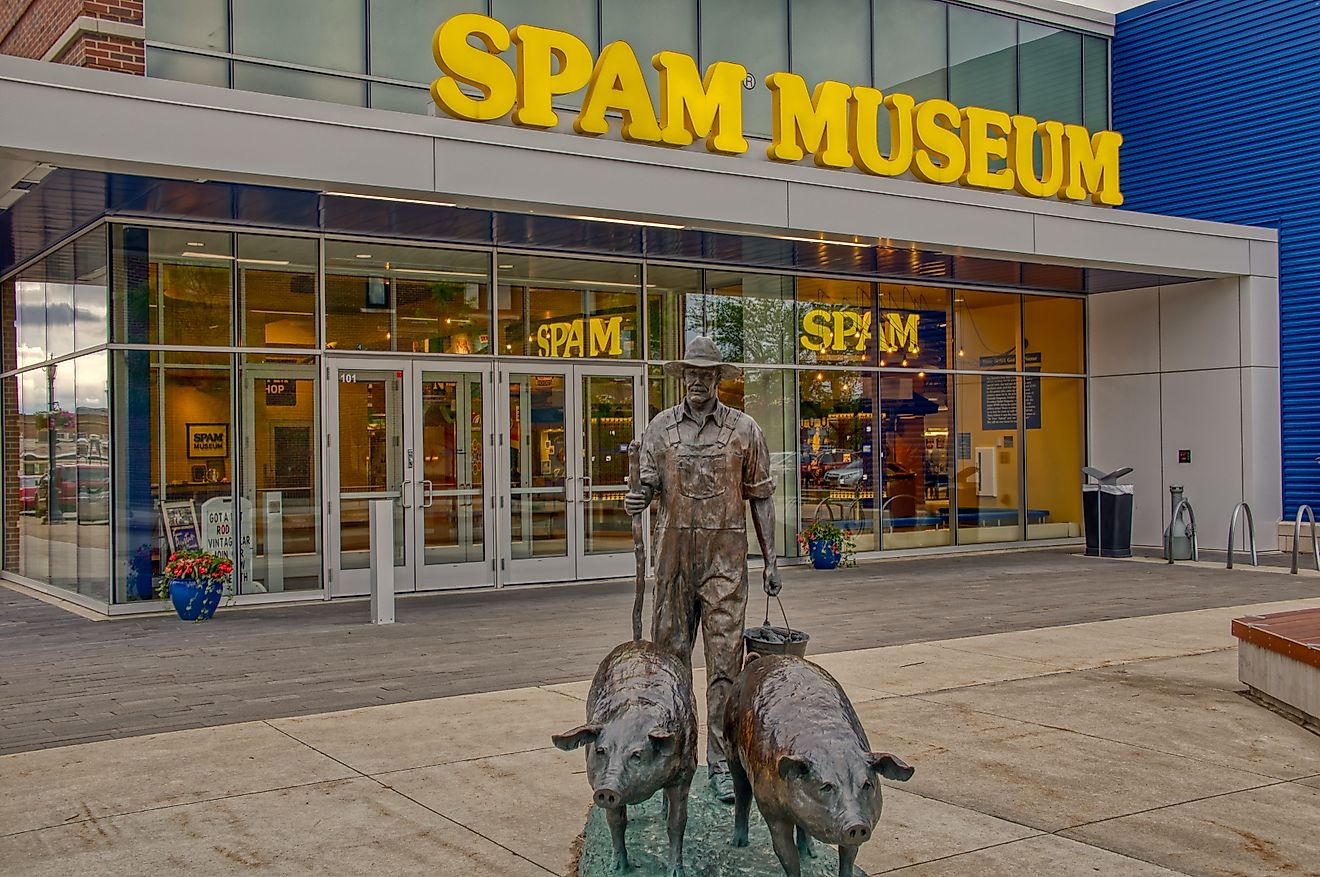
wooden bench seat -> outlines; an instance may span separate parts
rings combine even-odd
[[[1231,632],[1239,641],[1239,678],[1258,698],[1290,714],[1312,729],[1320,733],[1320,608],[1315,608],[1233,619]]]

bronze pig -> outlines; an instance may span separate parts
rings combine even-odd
[[[669,843],[668,877],[684,877],[682,855],[689,789],[696,767],[697,724],[695,703],[689,671],[679,659],[644,641],[631,641],[615,647],[599,665],[588,693],[586,724],[551,738],[558,748],[567,751],[586,745],[586,764],[595,804],[605,810],[613,842],[615,871],[629,868],[625,839],[627,805],[647,801],[657,790],[664,789]]]
[[[801,657],[776,655],[751,659],[737,679],[725,717],[725,733],[732,746],[730,764],[735,794],[734,847],[748,844],[748,810],[753,796],[770,830],[774,850],[787,877],[800,877],[800,855],[815,856],[811,838],[839,846],[839,877],[851,877],[859,845],[868,840],[881,812],[882,800],[878,777],[906,782],[915,770],[893,755],[871,751],[867,737],[845,692],[826,671]]]

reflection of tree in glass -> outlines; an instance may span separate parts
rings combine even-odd
[[[699,334],[706,334],[712,338],[726,361],[779,363],[792,361],[793,317],[794,305],[791,300],[738,295],[707,294],[702,296],[690,296],[686,303],[687,341]]]

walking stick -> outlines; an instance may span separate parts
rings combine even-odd
[[[642,617],[645,593],[646,575],[645,560],[646,562],[643,526],[643,514],[632,515],[632,532],[636,565],[635,597],[632,620],[634,641],[642,641]],[[640,442],[635,440],[628,445],[628,484],[630,492],[638,492],[641,488],[640,465]]]

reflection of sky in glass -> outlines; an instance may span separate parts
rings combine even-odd
[[[19,280],[15,284],[16,304],[17,340],[20,358],[19,366],[46,359],[45,318],[45,283]]]

